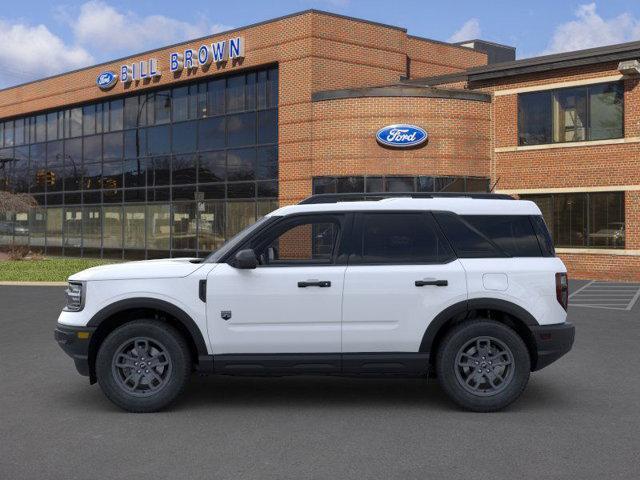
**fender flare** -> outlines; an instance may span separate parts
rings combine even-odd
[[[191,336],[196,347],[198,356],[208,356],[208,351],[201,330],[190,316],[180,308],[166,301],[154,298],[138,297],[117,301],[105,307],[96,313],[87,324],[88,327],[97,327],[106,319],[120,312],[133,309],[146,308],[163,311],[177,319],[186,329]]]
[[[447,321],[456,316],[466,314],[470,311],[480,309],[488,309],[501,311],[514,317],[526,325],[530,327],[539,325],[536,319],[526,310],[520,306],[511,302],[504,300],[492,298],[476,298],[459,302],[448,307],[437,315],[429,324],[424,334],[420,345],[419,352],[429,353],[432,348],[434,340],[437,334]]]

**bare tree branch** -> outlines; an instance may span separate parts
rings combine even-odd
[[[0,191],[0,213],[17,212],[25,212],[37,206],[37,202],[32,195],[22,193],[13,193],[5,191]]]

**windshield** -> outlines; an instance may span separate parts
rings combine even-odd
[[[264,225],[272,220],[273,217],[263,217],[253,224],[246,227],[238,233],[229,239],[218,249],[209,254],[203,261],[209,263],[216,263],[230,251],[242,242],[246,237],[251,235],[255,231],[259,229]]]

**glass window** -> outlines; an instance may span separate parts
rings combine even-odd
[[[277,146],[271,146],[269,147],[259,147],[257,150],[257,165],[256,176],[258,180],[278,179],[278,165]]]
[[[168,126],[160,126],[148,128],[147,133],[148,151],[149,155],[157,155],[170,153],[170,127]]]
[[[47,141],[58,140],[58,112],[54,112],[47,114]]]
[[[108,131],[109,119],[108,110],[110,105],[106,102],[104,103],[100,103],[95,105],[96,111],[95,115],[96,125],[96,133],[103,133],[104,131]]]
[[[174,124],[172,127],[172,149],[174,153],[186,153],[196,151],[197,131],[197,121],[191,121],[189,122],[185,122]]]
[[[159,186],[170,185],[171,161],[171,157],[167,156],[161,156],[157,157],[154,157],[151,161],[150,167],[147,174],[147,179],[148,185]]]
[[[138,101],[139,97],[135,95],[124,98],[123,128],[127,129],[139,127],[138,123],[139,107]]]
[[[103,235],[103,247],[106,249],[122,249],[122,240],[123,220],[122,207],[118,206],[104,206],[103,211],[104,220],[103,227],[104,230]]]
[[[26,134],[25,125],[25,119],[16,119],[14,122],[14,145],[23,145],[25,142],[25,132]],[[43,141],[47,138],[43,139],[37,141]],[[41,119],[45,116],[40,116]]]
[[[245,148],[247,149],[230,150],[228,151],[227,160],[227,169],[228,181],[255,180],[256,149],[252,148]]]
[[[45,247],[46,218],[46,208],[36,207],[29,212],[29,245],[40,247]]]
[[[69,113],[69,137],[77,137],[82,135],[82,108],[74,108],[68,111]]]
[[[231,115],[227,116],[227,145],[230,147],[237,147],[256,144],[256,117],[255,113],[242,113],[244,114]]]
[[[148,155],[146,138],[147,130],[142,128],[124,132],[124,154],[125,158],[139,157]]]
[[[298,221],[288,227],[284,231],[280,228],[273,239],[261,244],[256,244],[255,249],[261,265],[302,264],[331,263],[337,243],[340,227],[338,220],[329,220],[324,216],[317,219]]]
[[[14,121],[4,122],[4,145],[5,147],[9,147],[14,145]]]
[[[47,127],[46,114],[36,116],[36,142],[42,142],[46,141],[46,131]],[[20,122],[16,122],[16,127],[17,127],[24,124]],[[16,128],[16,141],[17,139],[18,129]],[[23,135],[25,131],[21,128]],[[24,140],[24,137],[20,139],[20,140]]]
[[[453,256],[449,246],[442,240],[433,224],[431,217],[423,213],[396,213],[392,214],[366,214],[362,216],[361,263],[438,263],[445,262]]]
[[[16,193],[27,193],[29,190],[29,145],[15,148],[14,156],[15,162],[13,169],[13,184]]]
[[[438,223],[457,254],[459,258],[489,258],[493,257],[497,258],[507,256],[506,252],[503,252],[484,235],[459,216],[455,214],[447,212],[435,212],[434,215]]]
[[[435,181],[434,177],[426,176],[419,176],[416,180],[416,188],[418,192],[423,192],[427,193],[434,192],[435,186]]]
[[[84,107],[83,108],[83,116],[82,114],[83,122],[83,135],[94,135],[96,132],[96,118],[95,105],[89,105]]]
[[[145,215],[146,207],[143,205],[128,205],[124,207],[124,247],[127,249],[145,249]]]
[[[82,207],[66,207],[64,213],[64,230],[63,235],[65,248],[76,249],[80,249],[82,246]]]
[[[625,248],[625,217],[624,192],[603,192],[601,193],[576,193],[541,195],[522,195],[521,198],[534,201],[542,211],[545,221],[548,226],[554,242],[557,247],[596,248]]]
[[[484,235],[491,240],[506,253],[514,257],[537,257],[541,256],[541,251],[539,246],[537,237],[532,224],[528,216],[502,215],[469,215],[462,218]]]
[[[83,166],[83,189],[88,190],[101,189],[102,171],[102,163],[85,163]]]
[[[590,87],[590,140],[594,140],[623,137],[623,85],[620,83],[613,83]]]
[[[189,104],[188,100],[189,90],[189,86],[183,86],[185,87],[174,88],[172,92],[172,102],[173,110],[172,108],[173,121],[175,122],[187,120],[189,117],[189,109],[188,111]]]
[[[103,138],[103,156],[105,160],[116,159],[122,158],[123,154],[123,135],[121,131],[117,133],[113,133],[105,134]]]
[[[566,142],[583,141],[587,139],[587,127],[588,123],[587,110],[587,88],[573,88],[571,89],[564,89],[554,92],[552,100],[552,108],[553,116],[552,120],[553,128],[553,142]]]
[[[257,197],[267,197],[278,198],[278,181],[267,181],[265,182],[258,182],[257,187],[258,188],[257,193]]]
[[[226,143],[225,138],[226,134],[225,129],[225,117],[215,117],[211,118],[203,119],[198,122],[198,150],[211,150],[224,148]]]
[[[101,206],[84,207],[82,216],[83,222],[83,248],[101,249],[102,230]]]
[[[368,193],[374,193],[383,192],[384,190],[383,177],[366,177],[366,187],[365,191]]]
[[[262,109],[267,108],[268,103],[267,101],[268,75],[268,71],[262,70],[257,73],[257,83],[256,87],[257,103],[257,108]]]
[[[221,201],[208,201],[203,203],[198,218],[198,250],[202,252],[209,252],[215,250],[221,246],[225,242],[224,229],[225,219],[224,221],[225,204]]]
[[[256,222],[255,202],[251,201],[228,201],[227,206],[226,219],[227,217],[226,234],[227,238],[230,238],[246,227]]]
[[[622,82],[616,82],[589,86],[519,94],[518,99],[518,145],[532,145],[559,142],[574,142],[615,138],[621,138],[624,133],[623,107],[624,99]]]
[[[476,178],[468,177],[466,180],[466,192],[489,192],[489,179],[483,178]]]
[[[101,184],[102,188],[110,190],[121,188],[122,186],[123,166],[122,161],[105,161],[103,165]]]
[[[196,171],[197,173],[196,159],[196,155],[178,155],[173,157],[172,164],[172,182],[174,185],[183,184],[196,184]]]
[[[434,179],[435,191],[438,192],[465,192],[465,179],[462,177],[437,177]]]
[[[225,79],[219,79],[208,82],[207,87],[208,91],[207,114],[209,116],[219,115],[225,112]]]
[[[172,248],[178,250],[196,250],[196,235],[197,231],[196,222],[196,204],[192,202],[187,203],[175,203],[173,207],[173,223]]]
[[[153,106],[154,104],[154,124],[160,124],[167,123],[170,121],[171,105],[171,99],[169,91],[162,91],[152,94],[154,97]]]
[[[142,187],[146,186],[146,168],[149,160],[145,159],[136,159],[132,160],[125,160],[123,169],[124,173],[124,187],[128,188],[131,187]]]
[[[226,112],[235,112],[245,110],[245,75],[236,75],[230,77],[227,79],[226,98]]]
[[[226,180],[226,155],[224,151],[217,152],[209,152],[203,153],[198,156],[198,179],[199,183],[219,182]]]
[[[63,212],[62,208],[47,208],[46,223],[46,241],[47,247],[62,247],[63,216]]]
[[[277,136],[278,132],[277,125],[277,110],[274,109],[258,112],[258,137],[257,144],[273,143],[277,143],[278,139]]]
[[[414,192],[414,181],[413,177],[386,177],[386,192]]]
[[[114,100],[109,103],[109,131],[118,131],[123,129],[123,100],[119,99],[120,100]]]
[[[256,196],[256,186],[254,182],[241,182],[239,183],[229,183],[227,186],[227,198],[252,198]]]
[[[531,145],[549,143],[551,142],[552,121],[551,108],[551,91],[545,91],[518,95],[519,105],[518,115],[519,135],[519,145]]]
[[[278,80],[279,72],[277,68],[271,68],[268,73],[268,93],[267,91],[268,99],[268,107],[278,107],[278,94],[279,82]]]
[[[88,136],[84,137],[83,142],[83,159],[85,163],[98,162],[102,160],[102,135],[95,135],[93,136]]]
[[[170,204],[155,204],[153,205],[147,205],[146,215],[147,221],[147,248],[154,250],[169,250],[170,242]]]
[[[248,110],[256,110],[256,72],[250,72],[246,74],[245,100],[245,108]]]

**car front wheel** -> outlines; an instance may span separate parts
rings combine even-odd
[[[531,364],[528,350],[522,339],[514,330],[503,324],[490,320],[473,320],[464,322],[454,327],[443,340],[436,359],[436,369],[441,386],[449,396],[459,405],[468,410],[482,412],[496,411],[504,408],[516,400],[523,392],[528,382]]]
[[[96,361],[96,372],[98,383],[105,394],[114,404],[128,411],[140,413],[157,411],[167,407],[176,399],[185,388],[191,373],[191,360],[188,347],[182,335],[171,326],[159,321],[151,320],[136,320],[117,328],[106,337],[99,349]]]

